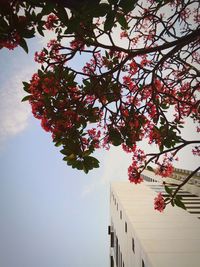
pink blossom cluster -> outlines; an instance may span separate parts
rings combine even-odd
[[[74,50],[84,50],[85,46],[83,41],[76,39],[74,39],[74,40],[70,42],[70,47]]]
[[[0,49],[4,47],[10,49],[8,50],[12,50],[18,46],[20,42],[21,38],[19,34],[15,31],[14,32],[13,31],[7,39],[0,39]]]
[[[128,171],[128,178],[131,183],[138,184],[144,181],[143,180],[143,179],[139,171],[138,172],[138,168],[139,170],[138,165],[134,165],[134,162],[133,164],[129,166]]]
[[[52,14],[50,14],[47,18],[45,25],[46,29],[49,30],[53,30],[55,27],[57,23],[58,19],[56,15]]]
[[[161,193],[160,192],[157,196],[156,198],[155,196],[154,203],[154,209],[159,211],[162,212],[164,211],[162,210],[164,210],[166,206],[165,201]]]
[[[193,155],[198,156],[200,156],[200,146],[195,146],[192,150]]]
[[[41,64],[44,63],[46,58],[46,54],[44,50],[40,51],[42,52],[35,52],[35,57],[34,58],[35,62],[37,62]]]
[[[171,156],[165,155],[165,156],[162,163],[157,163],[158,166],[156,170],[155,169],[155,174],[161,175],[163,177],[170,177],[174,170],[174,168],[172,164],[173,158],[173,156]],[[177,158],[176,159],[177,161]]]

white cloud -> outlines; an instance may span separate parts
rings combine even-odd
[[[0,125],[1,129],[0,134],[0,143],[1,143],[10,137],[15,135],[24,130],[28,123],[28,119],[30,112],[30,108],[29,104],[21,101],[25,94],[26,94],[23,89],[22,81],[31,78],[31,71],[24,71],[16,75],[12,75],[12,79],[8,80],[6,83],[2,84],[0,92]]]

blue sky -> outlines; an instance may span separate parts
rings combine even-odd
[[[109,239],[107,235],[107,227],[109,223],[109,182],[116,179],[127,180],[127,168],[130,162],[130,156],[120,152],[117,147],[108,152],[99,152],[97,156],[101,163],[101,168],[94,170],[87,175],[79,171],[73,170],[62,161],[62,156],[51,141],[51,136],[40,128],[40,122],[31,116],[30,108],[27,103],[21,103],[23,93],[21,81],[29,79],[38,66],[33,61],[34,52],[42,48],[41,41],[36,39],[29,42],[30,50],[28,56],[20,47],[12,51],[0,50],[1,69],[0,76],[0,124],[1,128],[0,135],[0,217],[0,267],[99,267],[108,266],[109,260]],[[190,159],[187,149],[183,156],[183,160],[176,166],[192,169],[199,163],[197,159]],[[187,138],[191,139],[193,134],[192,125],[188,124],[185,134]]]
[[[107,227],[109,223],[109,182],[114,179],[127,179],[126,173],[130,161],[128,156],[120,153],[118,149],[112,150],[108,153],[101,152],[97,155],[101,162],[101,168],[93,171],[87,175],[79,171],[73,170],[62,161],[62,156],[52,142],[50,134],[44,132],[40,126],[40,122],[32,117],[28,103],[20,103],[24,94],[21,81],[26,80],[28,81],[38,66],[33,61],[34,52],[41,49],[42,45],[40,40],[29,41],[30,51],[28,55],[19,47],[13,51],[0,50],[1,69],[0,78],[1,85],[0,92],[0,124],[1,128],[0,139],[0,168],[1,172],[0,179],[0,267],[7,267],[93,267],[109,266],[109,241],[107,233]]]

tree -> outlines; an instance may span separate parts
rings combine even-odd
[[[36,32],[44,36],[47,29],[56,32],[57,40],[51,40],[43,50],[35,53],[35,61],[41,64],[41,68],[32,77],[29,83],[24,82],[24,89],[28,94],[22,101],[28,100],[32,107],[33,116],[41,120],[41,125],[46,132],[51,132],[54,144],[62,147],[61,152],[68,165],[88,173],[91,169],[99,167],[99,161],[91,155],[97,149],[104,148],[109,149],[110,145],[121,146],[125,152],[133,154],[133,161],[128,170],[129,181],[137,184],[143,181],[141,174],[145,169],[153,170],[149,163],[153,163],[155,172],[164,177],[170,176],[173,171],[173,162],[181,150],[186,146],[193,145],[192,152],[194,156],[200,156],[200,140],[186,140],[181,137],[185,119],[190,118],[196,125],[197,132],[200,132],[199,99],[200,84],[199,84],[200,72],[198,68],[200,61],[199,47],[200,25],[200,4],[198,0],[180,0],[170,1],[166,0],[132,1],[134,0],[84,1],[16,1],[12,0],[1,6],[0,14],[0,48],[14,49],[18,44],[28,53],[28,47],[25,39],[34,37]],[[165,183],[165,189],[169,195],[165,200],[160,193],[155,200],[155,209],[162,211],[169,203],[185,208],[180,198],[177,194],[180,189],[200,168],[198,166],[173,192]],[[157,152],[146,154],[142,149],[138,148],[138,143],[143,140],[147,140],[149,144],[153,144],[158,148]],[[74,66],[73,62],[75,58],[80,58],[80,66]],[[69,5],[74,2],[74,6]]]

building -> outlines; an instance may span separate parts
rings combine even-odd
[[[187,191],[183,188],[180,193],[183,197],[183,201],[187,209],[186,210],[168,205],[166,209],[163,213],[154,210],[154,199],[158,191],[163,191],[160,181],[162,177],[156,176],[151,172],[147,171],[144,175],[145,183],[138,185],[132,184],[127,181],[116,181],[111,184],[110,201],[110,207],[111,225],[109,226],[110,242],[110,267],[200,267],[200,197]],[[169,181],[175,181],[171,177]]]

